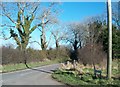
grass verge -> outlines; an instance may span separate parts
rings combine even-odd
[[[104,86],[107,87],[105,86],[112,87],[119,87],[120,86],[119,79],[114,79],[108,80],[104,78],[105,79],[101,78],[102,79],[98,78],[94,78],[94,75],[90,74],[76,75],[75,75],[72,73],[67,72],[63,72],[59,70],[56,70],[58,71],[54,71],[56,72],[52,74],[52,77],[58,81],[71,86],[73,87],[77,85],[78,87],[81,86],[87,86],[88,85],[92,87],[95,86],[95,87],[98,86],[102,85],[102,87]]]
[[[1,69],[2,73],[10,72],[14,71],[27,69],[27,68],[24,63],[19,63],[21,64],[13,64],[3,65]],[[41,66],[48,65],[52,64],[59,63],[62,61],[58,59],[54,60],[53,60],[41,62],[31,62],[27,64],[28,66],[32,68]]]
[[[106,69],[102,69],[102,76],[97,75],[96,78],[94,74],[94,69],[92,68],[88,68],[84,66],[83,70],[82,68],[83,72],[82,74],[80,73],[76,70],[78,68],[73,69],[71,68],[67,69],[69,68],[65,68],[66,67],[68,67],[68,65],[64,66],[65,67],[63,68],[61,67],[52,74],[52,77],[58,81],[63,83],[74,87],[74,86],[78,85],[78,87],[81,86],[79,87],[83,86],[83,87],[87,85],[92,86],[90,87],[96,86],[94,87],[98,86],[102,86],[101,87],[105,86],[106,87],[106,86],[111,87],[120,87],[120,79],[119,64],[119,60],[113,60],[112,69],[112,77],[109,81],[106,77],[106,73],[107,73]],[[70,67],[70,64],[69,65]]]

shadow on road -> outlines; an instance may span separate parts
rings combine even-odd
[[[29,69],[41,72],[52,74],[53,71],[54,73],[54,70],[47,71],[47,70],[35,69],[29,66],[28,65],[25,59],[25,66]]]
[[[25,57],[24,62],[25,66],[29,69],[41,72],[52,74],[51,73],[55,71],[53,70],[46,71],[48,70],[46,70],[36,69],[29,66],[28,67],[27,60],[27,52],[28,51],[24,50],[24,59]]]

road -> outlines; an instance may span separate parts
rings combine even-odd
[[[59,64],[52,64],[54,65],[49,65],[36,68],[32,69],[29,69],[18,71],[7,73],[2,74],[2,85],[63,85],[63,84],[58,82],[51,78],[51,74],[53,71],[54,70],[59,67]]]

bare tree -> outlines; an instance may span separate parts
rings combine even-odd
[[[9,21],[9,23],[2,24],[3,27],[6,27],[10,29],[10,38],[14,38],[14,39],[16,42],[20,50],[25,49],[26,49],[27,46],[29,42],[30,36],[31,33],[38,27],[42,25],[42,23],[38,23],[33,26],[31,26],[34,20],[35,20],[35,16],[36,16],[35,14],[39,6],[39,4],[37,3],[32,3],[28,2],[30,3],[25,2],[15,3],[9,3],[5,2],[7,3],[3,3],[1,4],[2,10],[2,15],[6,17],[7,17],[7,21]],[[13,6],[16,8],[13,8],[13,11],[9,10],[12,9],[12,5]],[[49,21],[44,22],[46,23]]]
[[[3,3],[0,5],[2,9],[2,16],[6,17],[7,19],[7,23],[3,24],[2,23],[2,27],[6,28],[6,27],[10,29],[10,37],[8,38],[13,38],[16,42],[16,43],[21,50],[26,48],[29,42],[29,39],[32,37],[30,36],[33,31],[39,28],[40,29],[41,27],[41,30],[40,30],[42,34],[41,35],[41,47],[42,49],[46,49],[47,48],[46,44],[45,29],[46,25],[52,23],[53,23],[53,19],[55,23],[56,21],[56,20],[51,18],[52,16],[51,12],[51,8],[52,8],[54,4],[52,3],[44,10],[40,8],[40,3],[30,2],[21,2],[13,3],[9,3],[5,2],[7,3]],[[40,10],[43,10],[41,13]],[[12,11],[10,10],[13,9]],[[39,14],[37,13],[40,12]]]
[[[74,23],[70,23],[67,28],[68,28],[68,33],[66,37],[67,42],[71,43],[73,47],[73,48],[75,51],[79,48],[82,48],[84,41],[86,33],[86,31],[87,27],[86,27],[82,24],[81,24],[78,22],[72,22]]]
[[[59,42],[60,44],[60,40],[61,41],[66,37],[66,33],[60,28],[59,29],[51,31],[52,34],[55,40],[56,49],[59,49],[60,45]]]
[[[58,23],[58,20],[56,15],[58,15],[58,11],[57,10],[59,9],[53,9],[57,6],[55,5],[59,5],[55,3],[50,3],[49,7],[46,9],[47,8],[43,9],[43,14],[37,19],[41,18],[39,19],[43,19],[41,20],[42,24],[40,29],[39,27],[39,31],[41,32],[40,38],[41,42],[41,46],[42,50],[46,50],[49,44],[51,37],[50,37],[48,42],[47,43],[46,36],[46,28],[49,28],[47,27],[51,25],[49,24],[54,24]],[[50,22],[48,23],[46,23],[46,20]]]
[[[87,28],[88,27],[84,26],[85,25],[79,22],[73,22],[67,25],[67,34],[65,40],[71,44],[72,46],[72,50],[70,56],[72,59],[73,60],[78,60],[77,52],[79,48],[80,49],[84,46],[85,40],[87,33],[86,32]]]

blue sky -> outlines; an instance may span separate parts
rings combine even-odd
[[[59,15],[58,17],[61,22],[65,23],[75,21],[82,21],[87,17],[89,17],[99,15],[104,14],[106,9],[106,5],[105,2],[65,2],[61,3],[61,4],[59,8],[63,11],[59,14]],[[40,42],[40,38],[39,35],[40,37],[40,32],[36,30],[32,33],[32,40],[31,38],[32,42],[34,40],[36,40]],[[2,43],[4,45],[10,43],[15,45],[16,46],[14,41],[13,43],[13,39],[9,39],[11,40],[5,41],[3,40],[1,44],[0,42],[0,47]],[[40,48],[38,46],[40,45],[33,43],[35,44],[31,44],[31,48],[32,47],[36,49]],[[47,33],[47,38],[48,36],[47,40],[49,37],[49,33]],[[3,20],[4,20],[3,16],[2,19]],[[50,41],[52,42],[54,41]],[[52,44],[54,43],[50,43]],[[54,47],[53,45],[52,47]]]
[[[83,19],[88,16],[93,16],[103,14],[105,10],[106,6],[104,2],[65,2],[67,3],[63,3],[61,7],[62,10],[63,8],[63,14],[61,14],[61,20],[66,21],[77,21],[75,20],[79,21]]]

